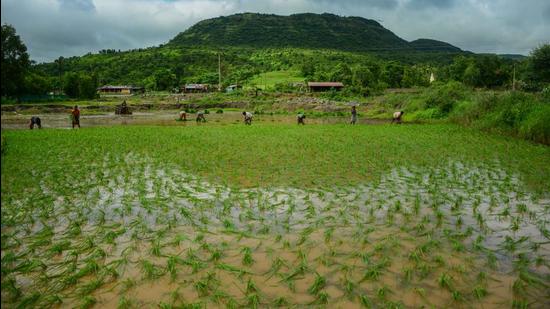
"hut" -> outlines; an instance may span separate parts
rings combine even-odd
[[[132,86],[124,85],[106,85],[101,87],[97,88],[97,91],[102,95],[130,95],[138,93],[143,93],[145,88],[141,87]]]
[[[181,92],[188,93],[193,93],[208,92],[209,87],[208,86],[207,84],[186,84],[180,88],[181,90]]]
[[[341,90],[344,86],[343,83],[339,82],[308,82],[307,85],[308,85],[308,89],[313,92],[322,91],[327,91],[333,89],[337,90]]]
[[[241,85],[234,84],[232,85],[228,85],[230,86],[226,87],[225,91],[228,92],[232,92],[243,88],[242,87]]]

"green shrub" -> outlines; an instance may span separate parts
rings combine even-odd
[[[550,145],[550,105],[539,105],[532,110],[521,123],[519,127],[519,136],[526,139]]]
[[[446,115],[453,109],[454,105],[457,101],[462,100],[466,97],[467,93],[467,89],[461,82],[451,81],[445,84],[435,84],[427,93],[425,99],[425,105],[426,109],[437,108],[440,110],[442,114]]]

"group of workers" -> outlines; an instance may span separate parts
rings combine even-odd
[[[73,130],[77,125],[79,129],[80,127],[80,112],[79,107],[75,105],[71,112],[70,116]],[[34,129],[35,124],[40,130],[42,127],[42,122],[39,116],[32,116],[29,122],[29,127],[31,130]]]
[[[76,105],[71,111],[71,116],[72,126],[73,130],[77,125],[80,129],[80,111]],[[30,118],[29,129],[33,129],[35,125],[41,130],[41,118],[34,116]],[[251,112],[243,111],[242,114],[244,118],[244,123],[247,125],[251,125],[252,123],[253,114]],[[402,111],[398,111],[393,114],[392,123],[401,123],[404,112]],[[202,122],[206,122],[205,112],[206,111],[202,110],[197,112],[196,119],[196,123]],[[356,106],[352,106],[351,113],[351,117],[350,124],[354,125],[357,121],[357,111]],[[306,116],[303,112],[299,112],[297,116],[297,121],[298,125],[305,125],[305,120]],[[179,120],[183,121],[187,121],[187,113],[184,111],[180,111],[179,116]]]

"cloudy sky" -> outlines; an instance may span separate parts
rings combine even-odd
[[[418,38],[432,38],[448,42],[463,49],[477,52],[510,53],[528,54],[530,50],[539,45],[550,41],[550,0],[324,0],[108,0],[1,0],[1,24],[12,24],[27,46],[32,59],[38,62],[50,61],[61,56],[74,56],[106,49],[128,49],[153,46],[162,44],[202,19],[242,12],[272,13],[285,15],[308,12],[320,13],[327,12],[345,16],[359,16],[376,20],[399,36],[409,41]]]

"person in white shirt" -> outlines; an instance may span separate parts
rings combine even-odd
[[[252,117],[253,117],[252,113],[248,112],[244,112],[243,110],[242,115],[244,116],[244,120],[245,124],[250,125],[251,125],[252,121]]]

